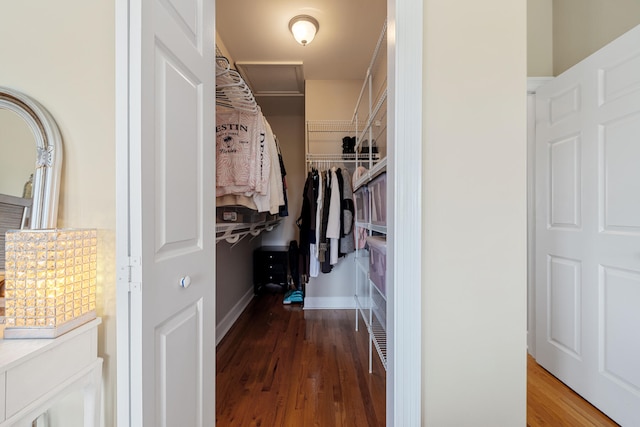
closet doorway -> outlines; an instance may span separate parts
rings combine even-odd
[[[311,3],[303,8],[292,2],[265,3],[247,0],[238,2],[218,1],[216,8],[218,49],[234,63],[249,67],[265,67],[264,76],[275,76],[276,83],[258,73],[248,78],[257,100],[282,145],[289,188],[289,216],[273,231],[263,234],[253,241],[245,240],[229,248],[225,241],[217,244],[217,310],[216,319],[217,343],[229,329],[253,296],[251,290],[252,252],[260,243],[284,245],[298,238],[294,224],[301,206],[301,191],[305,176],[304,141],[305,106],[303,94],[290,94],[290,87],[277,87],[287,69],[272,73],[274,67],[302,62],[303,80],[362,80],[385,17],[396,23],[402,18],[408,28],[391,39],[397,42],[405,40],[420,53],[422,20],[418,19],[422,4],[417,1],[397,2],[378,1],[380,12],[372,11],[370,1],[356,2],[357,10],[338,10],[336,17],[329,17],[323,8],[352,8],[353,4],[327,5],[323,2]],[[420,355],[420,329],[415,326],[420,316],[419,297],[403,303],[402,313],[396,313],[393,305],[398,303],[391,294],[388,300],[389,349],[387,379],[387,425],[394,425],[394,419],[419,420],[420,414]],[[418,147],[408,147],[412,143],[396,144],[386,174],[391,175],[399,163],[407,170],[420,171],[420,118],[420,94],[407,88],[403,105],[396,105],[397,111],[411,109],[410,113],[399,114],[389,110],[389,118],[401,117],[403,130],[410,133]],[[403,265],[389,270],[389,276],[397,274],[404,276],[405,295],[420,296],[420,251],[419,242],[396,245],[405,256],[400,261]],[[305,48],[296,44],[287,28],[289,20],[300,13],[314,16],[319,22],[319,30],[315,40]],[[411,230],[395,227],[395,242],[415,241],[416,225]],[[416,187],[419,181],[416,175],[390,178],[411,181],[403,186],[409,194],[420,194]],[[420,209],[414,198],[402,210],[420,218]],[[395,69],[389,69],[389,99],[395,99]],[[404,73],[404,78],[421,80],[421,70],[413,68]],[[341,26],[355,32],[350,36],[339,36],[337,32]],[[330,60],[337,60],[337,65],[329,66],[324,72],[319,70]],[[239,279],[248,284],[240,288],[231,284]],[[355,39],[363,35],[367,42],[361,47]],[[397,258],[392,249],[388,251],[389,259]],[[391,122],[387,131],[392,134],[396,129]],[[362,50],[362,58],[359,63],[354,60]],[[397,57],[395,63],[402,67],[402,58]],[[293,70],[291,78],[301,77]],[[341,46],[347,46],[346,53],[340,51]],[[402,352],[393,351],[403,347],[407,350]],[[389,48],[390,54],[396,52],[395,48]],[[389,228],[394,227],[392,215]],[[397,360],[394,354],[399,354],[402,360]],[[319,52],[324,56],[314,57]],[[410,60],[415,61],[415,53]]]
[[[154,184],[153,167],[141,168],[141,137],[145,138],[145,148],[167,150],[166,146],[154,143],[153,117],[155,113],[170,113],[172,119],[167,129],[183,138],[172,138],[197,144],[200,133],[193,134],[193,123],[205,125],[202,114],[193,108],[193,100],[203,96],[204,117],[212,117],[213,76],[205,72],[208,66],[197,67],[203,74],[180,72],[183,60],[171,55],[174,41],[180,47],[199,48],[198,40],[210,45],[211,40],[203,35],[212,33],[213,22],[201,18],[211,3],[204,1],[204,11],[197,2],[175,3],[151,0],[126,3],[118,2],[116,7],[117,129],[118,199],[122,201],[117,213],[118,287],[118,425],[155,425],[154,418],[170,419],[187,411],[181,401],[189,399],[189,416],[208,424],[211,419],[211,363],[203,357],[205,375],[198,371],[203,365],[187,362],[192,353],[211,354],[217,321],[209,308],[216,290],[202,285],[220,281],[207,278],[191,283],[182,271],[202,268],[211,274],[213,253],[207,251],[202,260],[187,256],[170,272],[160,271],[156,261],[164,261],[171,257],[155,257],[157,238],[152,234],[154,217],[153,190],[141,192],[140,183]],[[395,200],[394,209],[411,218],[420,218],[421,134],[421,91],[416,89],[422,80],[422,2],[415,0],[388,1],[388,21],[393,31],[389,72],[389,134],[395,139],[396,129],[402,129],[401,137],[390,154],[388,200]],[[388,328],[390,346],[387,376],[387,425],[417,425],[420,421],[421,349],[420,306],[421,302],[420,241],[414,237],[421,232],[421,224],[401,224],[392,213],[388,219],[396,244],[390,244],[388,275],[403,287],[401,295],[411,296],[399,302],[392,293],[389,298]],[[171,319],[188,324],[187,328],[157,330],[152,322],[161,316],[171,316],[177,310],[161,304],[148,292],[142,292],[143,272],[146,287],[166,283],[176,293],[188,287],[206,292],[207,314],[202,318],[199,309]],[[164,336],[173,331],[186,332],[191,343],[204,339],[204,345],[193,351],[185,351],[179,340],[170,342],[177,358],[165,358],[157,370],[155,351],[167,349],[141,344],[143,340],[149,344],[157,332]],[[213,204],[209,198],[198,206],[198,191],[189,191],[189,207],[203,209],[202,239],[194,242],[194,247],[214,248]],[[164,382],[165,391],[176,392],[190,390],[202,397],[190,399],[191,395],[180,394],[177,399],[168,398],[155,387],[157,377],[169,378],[181,382],[175,388]],[[191,94],[196,98],[179,99],[192,107],[187,112],[174,108],[158,109],[162,105],[173,107],[182,103],[163,98],[164,104],[154,102],[156,95],[168,94],[181,97]],[[191,156],[190,160],[204,162],[208,177],[214,157],[206,155],[212,147],[206,146],[204,156]],[[182,222],[173,221],[180,232],[193,234],[193,230]],[[170,294],[157,292],[168,303],[184,304]],[[212,194],[213,179],[205,179],[203,193]],[[176,182],[171,195],[181,200],[185,196]],[[198,57],[211,55],[213,48],[186,54]],[[404,84],[396,90],[396,68]],[[187,365],[193,375],[171,375],[182,371]],[[141,257],[140,246],[149,248],[148,256]],[[395,177],[394,170],[415,171]],[[194,123],[179,119],[189,112]],[[153,153],[142,158],[150,162],[157,158]],[[156,31],[170,31],[163,37],[155,37]],[[183,204],[171,204],[172,215]],[[175,148],[182,155],[197,152]],[[181,171],[199,171],[195,164]],[[393,187],[402,188],[402,194],[393,194]],[[171,239],[178,239],[182,234],[169,233]],[[178,255],[189,255],[179,246]],[[204,90],[194,91],[199,81]],[[181,179],[189,174],[175,172]],[[184,217],[183,211],[170,219]],[[206,129],[204,141],[213,129]],[[194,190],[197,185],[181,187]],[[165,58],[160,64],[152,61]],[[157,273],[157,282],[150,278]],[[177,90],[167,92],[169,86]]]

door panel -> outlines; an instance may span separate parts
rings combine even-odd
[[[538,89],[536,99],[536,356],[539,363],[621,425],[640,425],[640,262],[640,106],[640,26]]]
[[[601,206],[601,230],[605,233],[639,234],[640,230],[640,198],[628,199],[626,192],[640,192],[640,168],[637,163],[640,158],[640,144],[630,144],[627,135],[640,135],[640,112],[605,123],[599,126],[600,154],[601,164],[600,185],[602,193]]]
[[[640,355],[640,341],[629,341],[625,339],[626,333],[629,323],[639,325],[640,321],[640,273],[626,270],[608,267],[601,267],[602,299],[602,322],[605,326],[602,331],[602,339],[601,370],[610,380],[631,391],[640,395],[640,370],[637,366]]]
[[[640,54],[631,50],[629,55],[621,55],[620,58],[614,58],[612,65],[603,67],[598,71],[599,87],[599,102],[601,106],[632,94],[640,89],[640,75],[637,73],[640,68]],[[621,41],[620,44],[625,43],[624,49],[627,45],[629,41]]]
[[[581,356],[581,321],[582,314],[581,309],[581,261],[549,255],[548,262],[548,285],[547,296],[548,318],[547,322],[548,326],[547,335],[550,343],[566,353],[579,360]]]
[[[128,355],[119,354],[119,369],[125,363],[128,376],[119,391],[130,395],[123,409],[119,401],[119,425],[138,426],[211,426],[215,421],[215,118],[215,29],[214,0],[136,0],[129,2],[127,17],[128,81],[127,149],[128,179],[118,190],[128,198],[126,221],[119,225],[119,236],[125,235],[128,243],[125,269],[129,269],[127,295],[119,297],[119,303],[126,302],[128,320],[126,335],[117,344],[129,347]]]
[[[549,156],[549,175],[548,180],[550,184],[549,192],[549,228],[581,228],[581,206],[581,163],[580,150],[581,144],[579,135],[568,135],[556,141],[551,141],[548,146]]]
[[[162,46],[156,50],[156,65],[157,87],[155,96],[156,122],[156,175],[155,180],[157,197],[156,201],[157,233],[155,240],[158,244],[157,257],[162,258],[188,251],[201,250],[202,234],[200,215],[201,201],[198,190],[202,188],[201,171],[198,154],[203,150],[202,135],[198,135],[198,124],[202,115],[203,102],[200,83],[195,76],[191,76],[186,66],[177,62]]]
[[[164,421],[163,426],[194,426],[203,425],[200,417],[202,413],[203,397],[202,390],[203,368],[202,300],[200,300],[156,327],[156,358],[158,362],[155,381],[158,389],[156,406],[157,410],[156,419]],[[182,402],[181,405],[172,404],[172,402]]]

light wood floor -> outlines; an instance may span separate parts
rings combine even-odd
[[[527,387],[527,426],[534,427],[551,426],[600,427],[619,426],[597,409],[587,402],[543,368],[528,354]]]
[[[219,345],[217,352],[216,423],[218,427],[275,426],[372,427],[385,425],[385,371],[375,353],[373,359],[373,373],[368,373],[368,340],[365,330],[355,331],[355,313],[351,310],[303,310],[298,306],[282,306],[282,295],[265,295],[254,299]],[[528,355],[527,426],[534,427],[550,426],[605,427],[617,425],[546,371]]]

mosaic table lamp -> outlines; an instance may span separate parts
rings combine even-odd
[[[54,338],[67,332],[74,328],[95,318],[97,270],[97,233],[95,229],[48,229],[46,230],[11,230],[6,233],[5,252],[5,339],[20,338]]]

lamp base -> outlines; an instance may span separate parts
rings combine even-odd
[[[96,318],[96,311],[91,311],[79,317],[67,322],[60,326],[56,327],[5,327],[4,334],[4,339],[48,339],[55,338],[68,332]]]

